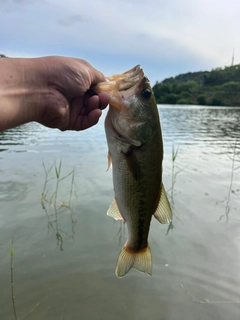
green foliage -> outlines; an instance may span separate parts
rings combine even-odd
[[[173,77],[166,79],[162,82],[158,82],[153,86],[153,90],[157,103],[162,104],[197,104],[201,105],[226,106],[240,106],[240,65],[236,65],[230,67],[218,68],[211,71],[207,71],[182,74],[179,75],[174,78]]]
[[[191,100],[186,98],[182,98],[178,100],[177,99],[177,104],[188,105],[193,104]]]
[[[222,100],[220,96],[216,94],[215,94],[211,100],[210,103],[210,105],[215,106],[221,106],[222,104]]]
[[[171,93],[165,96],[165,103],[170,104],[176,104],[176,103],[178,99],[178,95],[173,93]]]
[[[0,58],[7,58],[6,55],[2,54],[0,54]]]
[[[207,103],[207,99],[205,94],[199,94],[201,95],[197,96],[197,104],[200,105],[206,105]]]
[[[230,92],[240,91],[240,82],[231,81],[226,83],[225,83],[219,87],[219,90],[225,92],[225,91]]]

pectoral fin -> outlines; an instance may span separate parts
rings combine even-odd
[[[110,152],[108,150],[108,167],[106,171],[110,170],[108,169],[111,168],[112,168],[112,157]]]
[[[163,224],[170,223],[172,220],[172,212],[169,201],[168,200],[166,192],[164,187],[162,183],[161,192],[161,194],[157,209],[156,210],[154,214],[154,216],[159,222]]]
[[[124,156],[129,169],[133,176],[135,180],[138,180],[140,176],[140,169],[139,162],[136,156],[135,152],[135,148],[134,146],[130,146],[126,152],[123,152],[123,154]]]
[[[117,204],[116,199],[114,199],[107,212],[107,215],[112,217],[116,220],[124,220],[120,212],[119,211]]]

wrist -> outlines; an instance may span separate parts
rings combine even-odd
[[[32,121],[38,121],[38,118],[41,117],[43,106],[42,99],[43,91],[45,91],[43,84],[39,84],[35,79],[39,79],[38,74],[38,69],[34,61],[36,59],[25,59],[5,58],[0,60],[1,79],[0,80],[0,131],[19,125]]]

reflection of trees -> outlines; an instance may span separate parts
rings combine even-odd
[[[75,232],[75,227],[76,221],[74,218],[74,212],[72,206],[72,199],[73,195],[77,196],[74,189],[74,170],[61,178],[61,172],[62,162],[60,161],[58,165],[54,162],[48,169],[43,162],[43,166],[45,174],[45,180],[42,193],[41,201],[42,207],[46,214],[48,221],[48,232],[51,228],[55,232],[57,243],[60,247],[60,250],[63,251],[64,236],[74,238]],[[59,201],[59,194],[61,182],[69,178],[70,180],[70,184],[69,197],[68,201]],[[63,226],[60,218],[63,216],[69,216],[70,220],[70,231],[66,231],[66,226]],[[55,191],[51,194],[48,193],[47,187],[50,181],[54,181],[55,185]],[[64,185],[64,190],[66,190],[66,182]],[[51,175],[54,173],[54,176]]]
[[[225,147],[228,143],[229,140],[234,140],[239,137],[240,110],[237,108],[207,108],[203,107],[201,108],[190,107],[182,109],[176,108],[159,109],[160,111],[162,122],[162,128],[167,140],[169,136],[170,139],[175,141],[176,144],[181,145],[202,145],[205,149],[206,153],[209,145],[212,153],[212,144],[216,145],[216,147]],[[172,127],[174,122],[174,128]]]

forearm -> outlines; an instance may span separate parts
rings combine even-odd
[[[0,131],[25,123],[32,121],[37,121],[43,112],[41,98],[46,88],[43,83],[39,83],[38,75],[39,69],[35,64],[34,59],[2,58],[0,60]]]
[[[97,123],[101,113],[101,109],[105,108],[109,101],[109,95],[106,93],[95,96],[90,89],[92,85],[106,80],[102,73],[98,71],[85,60],[68,57],[58,57],[47,57],[23,59],[21,58],[0,58],[0,131],[22,124],[32,121],[36,121],[50,128],[57,128],[61,130],[81,130],[86,129]]]

